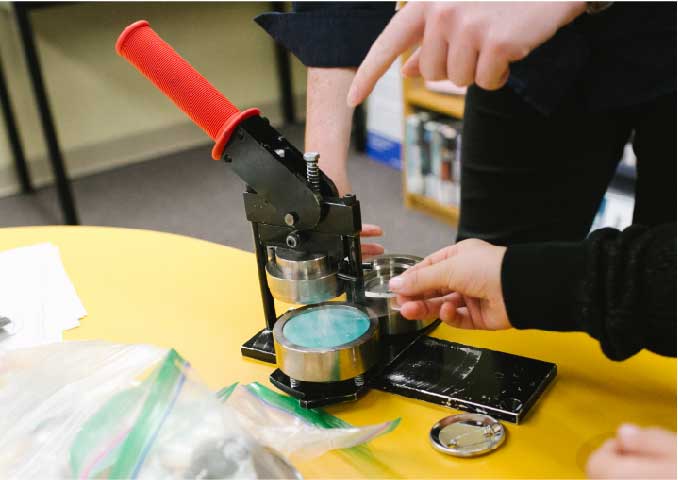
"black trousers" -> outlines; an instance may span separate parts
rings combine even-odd
[[[577,241],[586,237],[603,196],[621,158],[624,146],[634,130],[633,148],[637,159],[637,174],[633,223],[652,225],[676,221],[676,93],[637,106],[603,112],[592,112],[575,98],[553,115],[543,116],[507,87],[492,93],[472,86],[467,92],[462,141],[462,174],[461,205],[458,239],[479,238],[498,245],[544,241]]]

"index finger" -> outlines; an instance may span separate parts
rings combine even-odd
[[[450,245],[452,246],[447,246],[427,256],[420,262],[409,268],[408,270],[416,270],[439,262],[447,259],[451,257],[456,251],[456,245]]]
[[[441,289],[453,290],[450,280],[451,275],[455,270],[450,259],[414,270],[409,269],[399,276],[391,279],[389,283],[389,288],[399,295],[410,297],[420,295],[426,292],[435,291]]]
[[[372,237],[379,236],[383,235],[383,229],[377,225],[369,224],[362,224],[362,229],[360,233],[360,237]]]
[[[396,58],[408,48],[422,37],[424,25],[424,10],[426,6],[424,3],[409,3],[399,10],[379,36],[370,49],[367,55],[357,70],[347,97],[347,102],[350,107],[354,107],[361,103],[371,92],[378,79],[384,74]]]

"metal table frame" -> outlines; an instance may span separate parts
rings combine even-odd
[[[10,100],[8,88],[1,57],[0,58],[0,105],[9,142],[22,192],[27,193],[33,192],[33,187],[31,183],[24,151],[21,143],[14,114]]]

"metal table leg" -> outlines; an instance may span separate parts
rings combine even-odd
[[[55,179],[59,200],[65,223],[71,225],[77,225],[79,222],[70,183],[62,157],[57,135],[45,88],[40,64],[35,45],[33,32],[29,16],[29,8],[23,2],[13,3],[17,16],[18,24],[33,90],[39,110],[43,133],[47,147],[52,169]]]
[[[2,64],[2,60],[0,57],[0,103],[9,141],[13,156],[18,177],[20,181],[21,187],[23,193],[29,193],[33,192],[33,188],[26,160],[19,136],[15,117],[11,106],[8,87]]]

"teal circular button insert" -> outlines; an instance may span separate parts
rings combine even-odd
[[[308,348],[334,348],[352,342],[367,332],[370,326],[370,320],[367,314],[356,308],[338,305],[335,307],[326,305],[318,308],[304,311],[290,318],[283,327],[283,335],[290,342],[298,346]]]

